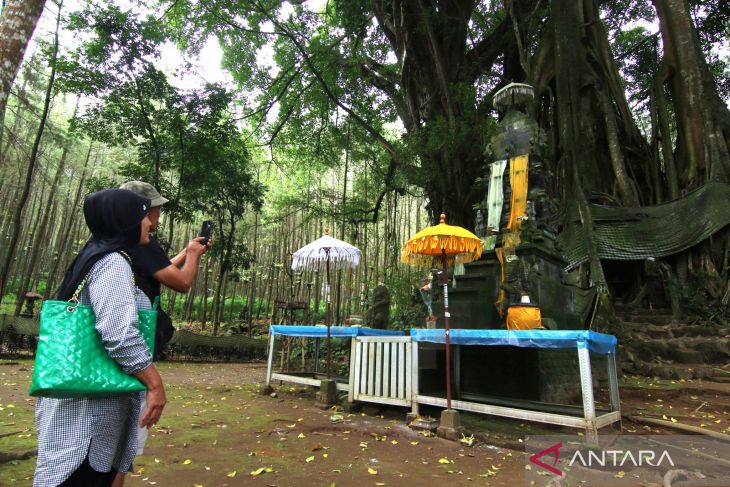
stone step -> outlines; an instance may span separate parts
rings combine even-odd
[[[641,313],[623,314],[619,313],[618,315],[621,320],[625,322],[648,323],[660,325],[668,324],[672,323],[673,319],[671,314],[639,314]]]
[[[493,276],[485,273],[468,273],[463,275],[458,276],[454,276],[455,281],[459,284],[463,282],[482,282],[487,279]]]
[[[715,381],[725,381],[730,380],[730,370],[719,366],[701,363],[693,364],[657,363],[639,361],[631,365],[628,371],[648,377],[657,377],[657,378],[674,380],[707,379]]]
[[[672,326],[672,332],[675,337],[711,337],[730,338],[730,330],[729,328],[713,325],[681,325],[679,326]]]
[[[479,260],[465,264],[465,268],[467,272],[471,269],[491,268],[492,267],[499,266],[498,262],[494,260]]]
[[[636,335],[644,335],[650,338],[668,338],[691,337],[707,337],[730,338],[730,329],[719,326],[711,325],[689,325],[683,324],[657,325],[649,323],[623,322],[623,328],[627,335],[622,338],[636,338]]]
[[[638,338],[643,335],[653,338],[674,338],[673,328],[666,325],[656,325],[644,323],[623,322],[624,335],[621,338],[625,340]]]
[[[650,309],[644,308],[638,308],[634,306],[630,306],[626,304],[614,303],[614,310],[619,314],[660,314],[671,315],[672,313],[671,308],[659,307],[654,307]]]
[[[648,339],[642,340],[638,337],[633,337],[619,342],[622,349],[628,352],[634,357],[633,361],[637,360],[650,361],[659,358],[684,364],[697,363],[706,363],[711,364],[726,363],[730,358],[730,341],[726,339],[699,337],[686,337],[663,339]]]
[[[471,299],[475,301],[479,301],[479,298],[483,292],[483,289],[480,287],[472,286],[460,285],[454,288],[449,286],[449,292],[450,298],[454,296],[468,296],[467,299]]]

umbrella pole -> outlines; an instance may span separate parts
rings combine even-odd
[[[327,255],[326,268],[326,323],[327,327],[326,358],[327,362],[326,371],[326,378],[329,380],[331,376],[331,336],[330,332],[331,322],[330,288],[330,268],[329,264],[330,262],[329,249],[326,250]]]
[[[445,329],[446,366],[446,378],[447,400],[447,409],[451,410],[451,368],[450,345],[450,315],[448,305],[448,275],[446,249],[442,249],[443,280],[444,292],[444,307]]]

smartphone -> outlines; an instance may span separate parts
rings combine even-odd
[[[201,230],[199,236],[203,237],[203,241],[201,243],[206,246],[211,236],[211,234],[213,222],[209,220],[207,220],[203,222]]]

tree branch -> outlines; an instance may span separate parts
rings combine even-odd
[[[492,66],[498,57],[502,52],[502,45],[508,36],[513,34],[510,17],[505,17],[491,34],[479,41],[466,55],[466,60],[465,65],[471,68],[467,75],[468,79],[475,80],[484,73],[492,70]]]
[[[359,65],[367,81],[373,86],[381,91],[393,102],[399,117],[409,131],[417,125],[417,120],[412,119],[405,100],[398,90],[397,84],[387,77],[382,74],[382,64],[380,68],[375,68],[372,60],[367,60]]]
[[[321,86],[327,97],[348,114],[362,127],[393,157],[397,156],[397,149],[379,133],[379,131],[357,114],[354,110],[343,103],[332,91],[322,74],[314,64],[311,58],[304,47],[294,34],[288,31],[288,29],[282,25],[276,17],[271,15],[267,9],[263,7],[260,3],[256,2],[260,9],[281,33],[291,41],[302,56],[306,65],[317,80]]]

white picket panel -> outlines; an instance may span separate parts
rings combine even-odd
[[[412,371],[411,356],[411,341],[410,337],[397,336],[399,337],[356,337],[355,342],[355,350],[353,396],[353,400],[404,406],[411,406]]]

